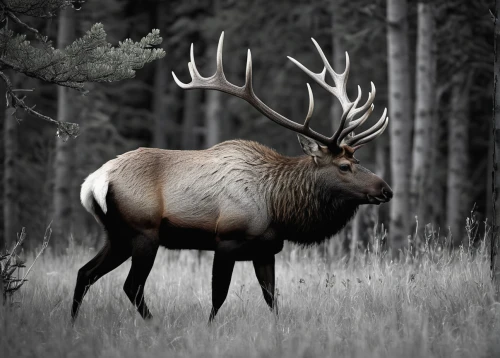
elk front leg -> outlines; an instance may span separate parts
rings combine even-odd
[[[262,289],[263,295],[266,302],[272,311],[278,314],[278,308],[277,303],[275,299],[275,259],[274,255],[267,255],[269,256],[264,256],[258,259],[253,260],[254,269],[259,283]]]
[[[227,256],[216,251],[214,257],[212,277],[212,308],[209,319],[209,323],[211,323],[215,317],[218,311],[226,299],[230,284],[235,261]]]

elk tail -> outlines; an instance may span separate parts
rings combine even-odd
[[[85,209],[95,217],[98,222],[103,223],[103,217],[107,211],[106,195],[107,195],[109,184],[109,179],[107,170],[103,167],[101,167],[86,178],[81,187],[80,198],[81,202]],[[94,207],[96,203],[100,207],[98,208]]]

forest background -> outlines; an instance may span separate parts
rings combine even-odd
[[[244,101],[215,91],[182,91],[170,76],[173,70],[184,83],[188,81],[189,45],[193,43],[199,71],[206,77],[214,72],[216,47],[221,31],[225,31],[224,68],[229,81],[243,85],[247,47],[253,52],[255,92],[272,108],[293,120],[301,121],[307,112],[308,100],[305,84],[311,80],[285,57],[292,56],[314,71],[321,71],[322,63],[309,37],[318,40],[337,73],[345,69],[345,50],[349,53],[351,64],[348,93],[354,99],[357,85],[361,85],[365,99],[372,80],[377,88],[373,118],[377,118],[387,106],[391,124],[382,137],[356,153],[362,164],[384,178],[394,188],[395,196],[390,205],[363,207],[349,227],[319,250],[325,253],[369,246],[374,226],[387,231],[388,244],[397,250],[407,246],[408,241],[431,235],[453,246],[471,243],[465,229],[467,219],[473,209],[477,221],[491,220],[493,211],[492,178],[493,133],[492,128],[493,56],[493,1],[482,0],[416,1],[379,0],[295,1],[152,1],[109,0],[84,2],[79,11],[68,7],[58,17],[31,19],[30,25],[40,29],[61,48],[83,35],[94,23],[102,22],[112,45],[128,37],[137,41],[155,28],[160,30],[165,57],[145,66],[133,78],[114,83],[86,84],[86,95],[5,70],[17,88],[34,88],[25,101],[42,113],[60,121],[78,123],[81,128],[80,136],[64,141],[54,135],[56,127],[18,110],[14,115],[2,100],[1,165],[0,206],[3,216],[0,226],[0,247],[10,247],[23,226],[28,233],[25,248],[40,246],[39,237],[51,221],[54,230],[50,247],[54,250],[63,250],[71,243],[98,247],[102,238],[99,226],[79,203],[79,188],[85,177],[105,162],[126,151],[146,146],[170,149],[203,149],[227,139],[241,138],[259,141],[286,155],[301,155],[295,134],[269,121]],[[312,127],[323,133],[332,133],[339,122],[341,107],[335,98],[313,84],[316,105]]]

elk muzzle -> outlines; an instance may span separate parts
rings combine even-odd
[[[369,202],[369,203],[379,205],[379,204],[389,202],[393,196],[393,194],[392,190],[387,183],[385,183],[382,179],[382,184],[379,190],[379,194],[377,195],[373,195],[367,194],[367,198]]]

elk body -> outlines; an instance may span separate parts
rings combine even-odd
[[[309,111],[303,125],[294,122],[269,109],[252,91],[252,71],[250,51],[248,55],[245,86],[238,87],[226,81],[222,68],[222,33],[217,54],[217,72],[210,78],[202,78],[195,67],[192,47],[189,67],[193,82],[185,85],[173,76],[181,88],[215,89],[243,98],[272,120],[296,132],[305,155],[300,157],[286,157],[256,142],[240,140],[227,141],[205,150],[195,151],[182,151],[141,148],[124,154],[106,163],[86,179],[81,190],[81,203],[104,227],[108,236],[104,248],[78,272],[71,315],[75,320],[82,300],[90,285],[132,256],[132,265],[123,289],[144,319],[152,316],[144,300],[144,286],[160,245],[170,249],[214,250],[211,321],[226,298],[235,261],[252,261],[267,304],[275,309],[275,255],[282,250],[284,239],[304,245],[317,243],[335,234],[353,217],[359,205],[387,203],[393,195],[390,187],[381,179],[360,165],[353,155],[356,150],[382,133],[388,122],[385,111],[378,123],[364,132],[354,136],[353,131],[366,120],[373,110],[374,86],[365,104],[357,108],[361,95],[360,89],[354,102],[349,101],[345,90],[349,66],[348,56],[345,73],[339,75],[333,71],[319,46],[314,42],[326,68],[318,75],[308,70],[295,60],[291,60],[341,101],[343,112],[339,128],[333,136],[327,137],[312,130],[309,125],[314,105],[311,89],[307,84],[310,101]],[[335,88],[325,82],[326,70],[333,77]]]

